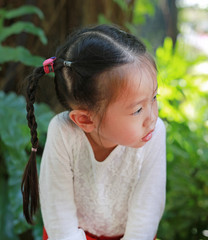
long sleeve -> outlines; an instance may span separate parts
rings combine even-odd
[[[57,116],[51,122],[49,126],[46,144],[45,147],[41,163],[40,176],[39,180],[40,186],[40,196],[41,210],[45,227],[49,237],[49,240],[84,240],[86,239],[84,231],[78,228],[78,223],[75,204],[74,200],[73,179],[73,174],[70,165],[70,154],[68,153],[62,135],[64,131],[66,135],[67,128],[64,126],[58,126],[57,121]]]
[[[165,203],[166,181],[166,154],[165,133],[165,129],[164,125],[159,118],[158,126],[151,141],[147,143],[147,147],[145,145],[144,158],[141,171],[139,180],[136,186],[132,196],[129,202],[128,217],[125,234],[122,240],[152,240],[156,234],[159,223],[164,210]]]

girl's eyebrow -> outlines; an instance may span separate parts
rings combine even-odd
[[[131,105],[127,106],[128,110],[130,108],[132,108],[140,104],[145,101],[146,101],[146,98],[143,99],[138,101],[130,104]],[[157,84],[155,89],[153,93],[153,95],[157,92],[158,88],[158,84]]]

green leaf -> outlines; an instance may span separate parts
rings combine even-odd
[[[7,10],[4,16],[6,19],[10,19],[18,17],[29,14],[34,14],[38,15],[39,18],[42,19],[44,18],[44,16],[41,10],[38,8],[34,6],[30,5],[26,5],[22,6],[16,9],[11,10]]]
[[[145,19],[146,15],[153,16],[155,11],[155,0],[135,0],[133,12],[133,23],[136,24],[140,24],[145,22]]]
[[[6,10],[2,8],[2,10],[0,7],[0,31],[1,29],[2,28],[5,16]]]
[[[41,66],[43,61],[44,61],[44,58],[37,56],[32,55],[28,50],[23,47],[20,46],[15,48],[1,46],[0,44],[0,53],[1,51],[0,60],[0,64],[11,61],[13,62],[17,62],[19,61],[24,64],[28,66],[37,66],[35,67]]]
[[[18,22],[17,22],[8,27],[4,27],[0,32],[0,42],[4,41],[6,38],[12,35],[22,33],[20,32],[25,32],[33,34],[39,37],[40,41],[44,44],[47,44],[47,39],[45,35],[43,30],[41,28],[37,27],[32,23],[28,22],[24,22],[20,21]]]
[[[99,14],[98,17],[98,23],[101,24],[111,24],[111,21],[106,18],[103,14]]]

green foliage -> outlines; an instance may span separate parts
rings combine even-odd
[[[2,42],[8,37],[15,34],[18,34],[24,31],[25,32],[33,34],[38,36],[42,43],[45,44],[47,43],[47,40],[43,31],[43,30],[37,27],[32,23],[28,22],[24,22],[20,21],[13,24],[9,27],[5,27],[1,33],[0,38],[0,42]]]
[[[18,239],[18,235],[31,228],[26,222],[23,216],[22,203],[22,197],[20,189],[23,172],[28,160],[31,146],[29,142],[30,140],[30,135],[26,120],[26,112],[25,108],[26,104],[25,99],[12,93],[7,95],[0,91],[0,117],[1,121],[0,130],[0,193],[0,222],[3,223],[0,227],[0,239],[9,240],[13,240]],[[45,142],[46,132],[49,121],[53,114],[47,106],[43,104],[35,105],[35,110],[38,117],[37,119],[38,125],[38,132],[40,143],[40,147],[43,147]],[[40,227],[35,226],[35,235],[37,235],[37,231],[42,227],[41,219],[39,214],[36,221]]]
[[[3,14],[5,19],[11,19],[23,16],[24,15],[30,14],[34,14],[38,15],[39,18],[42,19],[44,18],[44,16],[41,10],[38,8],[34,6],[30,5],[26,5],[19,7],[19,8],[7,11],[3,9],[0,10],[0,14]]]
[[[111,24],[111,21],[106,18],[103,14],[99,14],[98,17],[98,24]]]
[[[145,18],[147,15],[152,16],[154,15],[154,9],[156,2],[156,0],[135,0],[135,2],[133,12],[133,23],[136,24],[141,24],[145,22]]]
[[[207,95],[208,89],[207,76],[193,71],[193,67],[206,59],[202,56],[191,55],[192,49],[179,40],[174,49],[171,39],[165,38],[164,46],[157,49],[156,55],[159,71],[159,89],[160,115],[165,121],[167,126],[167,158],[168,162],[167,169],[167,201],[165,214],[161,222],[158,236],[165,240],[186,239],[192,240],[205,239],[202,234],[203,230],[207,229],[208,215],[207,216],[208,200],[208,183],[207,179],[208,173],[208,151],[207,147],[208,139],[208,123],[207,119],[208,113],[208,99]]]
[[[9,47],[4,47],[0,45],[0,53],[1,51],[0,60],[0,64],[11,61],[15,62],[19,61],[26,65],[31,66],[39,67],[41,64],[44,60],[42,57],[38,56],[34,56],[25,48],[20,46],[15,48]]]
[[[7,46],[3,46],[3,42],[9,37],[13,35],[20,34],[18,33],[25,32],[37,36],[43,44],[47,44],[47,39],[42,29],[38,27],[36,27],[33,23],[20,21],[14,23],[10,26],[4,26],[4,24],[5,20],[10,19],[14,19],[18,17],[20,17],[27,14],[35,14],[41,19],[43,19],[43,14],[40,9],[34,6],[28,5],[11,10],[1,9],[0,10],[0,53],[1,51],[0,60],[0,64],[11,61],[19,61],[26,65],[31,66],[37,66],[39,65],[43,62],[43,58],[42,58],[38,56],[33,56],[28,50],[23,47],[18,47],[14,48]]]

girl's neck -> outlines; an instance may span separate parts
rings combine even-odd
[[[99,140],[97,141],[90,135],[92,134],[86,133],[85,132],[86,137],[87,137],[90,144],[94,153],[94,156],[97,161],[101,162],[105,160],[113,150],[116,146],[107,148],[108,147],[105,147],[101,144]]]

